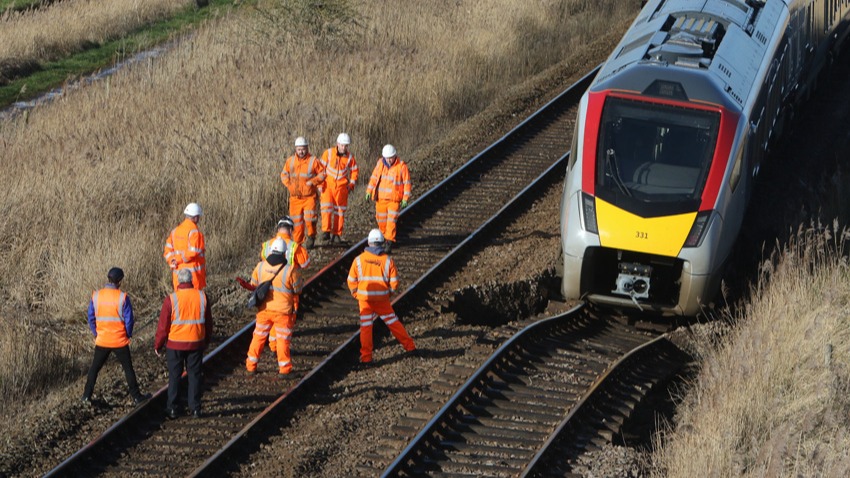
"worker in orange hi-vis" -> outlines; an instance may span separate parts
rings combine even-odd
[[[275,236],[263,243],[260,254],[261,260],[266,260],[271,253],[271,247],[277,237],[283,240],[286,246],[287,253],[286,254],[287,263],[295,266],[302,270],[306,268],[310,262],[309,254],[307,250],[296,242],[291,237],[292,231],[294,226],[293,222],[289,216],[284,216],[277,223]],[[269,347],[273,353],[276,351],[276,344],[277,338],[276,334],[269,334]],[[299,300],[300,294],[296,294],[294,298],[294,304],[295,314],[298,310]],[[241,285],[242,280],[238,279]],[[244,288],[246,284],[242,284]]]
[[[348,204],[349,192],[355,188],[359,172],[355,156],[350,152],[349,147],[351,140],[349,134],[342,133],[337,136],[337,145],[324,151],[322,155],[321,162],[326,174],[326,183],[321,189],[321,212],[323,240],[326,244],[341,243],[345,216]]]
[[[413,340],[408,334],[393,309],[390,301],[391,295],[395,293],[398,285],[397,271],[392,257],[383,252],[384,238],[379,229],[372,229],[367,237],[368,247],[353,261],[347,281],[351,293],[358,300],[360,316],[360,340],[361,344],[360,363],[371,363],[373,348],[372,332],[373,320],[379,317],[406,351],[411,352],[416,348]]]
[[[293,239],[299,243],[303,243],[306,248],[313,248],[316,234],[316,223],[318,218],[317,201],[318,187],[324,183],[325,175],[320,159],[310,154],[307,140],[303,136],[295,139],[295,153],[285,161],[280,177],[283,184],[289,191],[289,215],[294,223]],[[307,238],[305,242],[305,223]]]
[[[178,286],[177,274],[179,270],[188,269],[192,272],[192,283],[196,289],[204,289],[206,285],[205,250],[205,239],[197,225],[202,214],[201,207],[196,203],[189,203],[184,210],[185,220],[171,231],[165,244],[163,255],[172,272],[173,289],[177,290]]]
[[[395,244],[397,227],[397,221],[400,210],[407,206],[411,191],[411,183],[409,170],[405,162],[400,159],[394,146],[387,144],[382,148],[382,157],[378,159],[377,163],[373,171],[368,185],[366,194],[367,200],[374,200],[376,204],[376,219],[378,226],[386,241],[384,248],[385,252],[389,254]]]
[[[265,260],[258,263],[252,274],[251,285],[255,287],[266,281],[272,281],[267,295],[258,308],[254,332],[247,356],[246,367],[249,374],[255,373],[264,346],[270,334],[275,334],[279,343],[276,348],[279,374],[289,374],[292,369],[290,350],[290,344],[296,317],[293,298],[301,291],[300,269],[286,262],[286,246],[283,240],[278,238],[272,243],[269,256]]]

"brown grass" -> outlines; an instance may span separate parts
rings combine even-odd
[[[366,0],[356,4],[335,0],[354,7],[350,18],[339,19],[345,35],[300,42],[271,27],[268,17],[279,12],[272,1],[209,24],[159,60],[137,65],[107,82],[82,89],[23,118],[0,125],[0,190],[0,300],[5,308],[37,319],[56,318],[81,324],[91,290],[101,285],[105,271],[112,265],[122,265],[128,277],[123,287],[133,294],[135,308],[149,311],[158,306],[169,281],[161,256],[163,240],[188,201],[200,202],[206,213],[200,224],[207,237],[209,273],[213,283],[240,268],[239,259],[262,239],[273,219],[286,209],[286,197],[277,175],[296,135],[308,136],[315,152],[330,144],[341,130],[352,134],[353,149],[367,170],[383,144],[391,141],[410,164],[414,178],[425,159],[415,153],[440,139],[464,119],[480,111],[511,86],[550,67],[615,23],[620,24],[635,14],[636,2],[574,0],[562,2],[517,2],[510,0],[451,2],[426,0],[391,9],[383,0]],[[349,207],[365,207],[357,193]]]
[[[9,13],[0,18],[0,64],[10,65],[35,63],[59,58],[81,50],[92,44],[100,44],[123,35],[153,21],[168,17],[191,6],[194,0],[66,0],[38,9]]]
[[[708,476],[850,476],[848,417],[850,410],[850,320],[846,311],[850,301],[850,278],[846,254],[848,230],[840,230],[836,222],[830,227],[818,226],[799,231],[781,252],[763,264],[760,280],[753,290],[751,303],[735,320],[736,326],[726,339],[716,343],[706,340],[702,343],[703,367],[679,414],[678,424],[655,453],[656,476],[679,477]]]

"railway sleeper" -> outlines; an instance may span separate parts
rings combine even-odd
[[[528,410],[520,410],[512,406],[514,402],[511,402],[508,407],[503,408],[485,405],[473,405],[465,407],[478,416],[487,416],[493,418],[515,419],[519,421],[524,421],[528,420],[539,423],[550,423],[554,426],[559,420],[562,414],[544,413]]]
[[[469,456],[487,457],[505,459],[519,459],[529,461],[535,454],[535,450],[523,450],[515,448],[508,449],[498,446],[474,445],[461,441],[443,440],[440,443],[444,450],[450,451],[446,455],[450,457],[455,454],[450,452],[453,451],[458,454]]]
[[[458,454],[452,454],[447,461],[441,462],[429,460],[427,464],[432,464],[443,471],[460,472],[464,469],[469,470],[474,470],[480,474],[474,476],[513,476],[527,464],[527,460],[499,457],[497,458]],[[499,474],[493,474],[494,471]]]
[[[514,448],[533,451],[543,442],[545,435],[538,435],[535,439],[527,439],[511,436],[495,436],[484,433],[465,433],[455,432],[446,435],[445,439],[452,439],[472,445],[494,447],[509,445]]]
[[[467,425],[479,425],[487,427],[498,428],[504,430],[516,430],[534,433],[551,433],[551,426],[536,423],[526,422],[518,422],[514,420],[505,420],[500,418],[486,417],[471,417],[467,416],[462,419],[461,423]]]
[[[513,429],[508,429],[463,423],[458,423],[449,425],[449,429],[459,433],[472,433],[491,436],[498,438],[504,437],[507,438],[515,438],[527,440],[538,440],[543,435],[539,432],[535,431],[528,431]]]

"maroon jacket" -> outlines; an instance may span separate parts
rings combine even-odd
[[[196,343],[174,342],[167,340],[171,328],[172,306],[170,295],[167,295],[164,299],[159,318],[155,339],[155,350],[160,350],[164,347],[174,350],[184,350],[188,351],[192,350],[205,349],[208,345],[213,332],[213,321],[210,309],[209,301],[207,301],[204,313],[205,337],[203,343]],[[192,288],[194,286],[190,283],[183,283],[178,285],[178,289]]]

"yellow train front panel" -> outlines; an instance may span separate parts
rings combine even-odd
[[[621,209],[596,197],[596,208],[600,242],[603,247],[674,257],[678,255],[690,231],[697,213],[693,212],[683,214],[650,218],[644,218]]]

